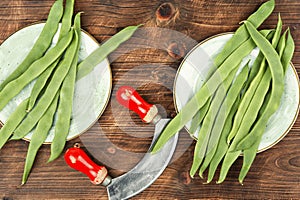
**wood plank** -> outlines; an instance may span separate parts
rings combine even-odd
[[[188,0],[184,1],[176,0],[170,0],[176,10],[176,18],[166,22],[159,22],[156,17],[156,9],[165,1],[157,0],[148,1],[144,0],[86,0],[76,2],[76,12],[83,11],[82,22],[83,29],[87,31],[101,43],[126,26],[138,24],[144,24],[143,31],[135,35],[134,39],[123,45],[110,56],[113,78],[113,91],[111,99],[106,110],[97,123],[83,135],[67,143],[66,149],[79,141],[99,165],[109,163],[109,170],[112,176],[117,176],[128,170],[137,163],[149,146],[154,127],[141,123],[139,118],[134,114],[117,105],[115,97],[115,91],[120,85],[129,84],[135,86],[144,98],[151,103],[159,104],[160,110],[165,117],[175,117],[172,91],[174,78],[183,56],[198,42],[219,33],[234,31],[239,26],[239,22],[245,19],[259,7],[265,0]],[[243,161],[240,157],[231,169],[225,182],[219,185],[212,183],[207,185],[198,177],[191,179],[188,174],[192,163],[194,143],[185,130],[181,131],[180,140],[174,158],[169,166],[155,183],[143,192],[132,199],[300,199],[300,122],[298,119],[289,134],[280,142],[269,150],[258,155],[245,181],[244,187],[238,184],[237,177]],[[68,167],[65,163],[62,156],[50,164],[46,163],[50,153],[50,146],[44,145],[40,150],[30,176],[26,185],[20,186],[28,143],[24,141],[14,141],[6,144],[0,152],[0,198],[5,199],[107,199],[106,188],[92,185],[84,175]],[[1,0],[0,5],[0,44],[13,33],[31,24],[46,20],[50,8],[54,0]],[[276,26],[278,13],[280,13],[284,23],[284,28],[290,27],[296,43],[296,49],[293,62],[299,74],[300,68],[300,2],[296,0],[276,0],[276,7],[274,12],[260,28],[272,28]],[[178,50],[181,54],[181,58],[172,58],[168,52],[170,45],[175,42],[178,46]],[[162,28],[168,31],[163,32]]]

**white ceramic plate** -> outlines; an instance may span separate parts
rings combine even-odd
[[[175,107],[179,112],[182,108],[195,93],[202,84],[210,67],[212,67],[213,59],[222,49],[226,42],[232,37],[233,33],[226,33],[214,36],[200,43],[193,49],[190,52],[183,61],[180,66],[177,73],[174,84],[174,91]],[[264,151],[279,142],[288,132],[294,123],[298,115],[299,109],[299,79],[296,71],[293,65],[291,63],[287,70],[285,78],[285,89],[282,97],[280,106],[276,113],[271,117],[269,121],[261,142],[259,148],[258,152]],[[250,58],[250,66],[252,65],[259,52],[260,51],[256,48],[245,58],[241,64],[243,67]],[[200,128],[197,130],[192,137],[197,138]],[[189,131],[191,124],[190,122],[184,127]]]
[[[109,100],[112,86],[112,76],[110,66],[108,60],[106,59],[98,65],[95,68],[90,74],[76,82],[72,117],[70,130],[67,139],[69,140],[75,138],[88,129],[96,122],[103,112]],[[12,35],[0,45],[0,82],[2,82],[22,61],[29,52],[41,31],[44,25],[44,23],[29,26],[18,31]],[[15,97],[7,105],[0,113],[0,121],[4,124],[10,115],[21,102],[29,96],[34,83],[34,81],[26,87]],[[82,31],[81,36],[82,37],[79,55],[79,62],[86,57],[96,49],[99,45],[95,39],[87,33]],[[51,143],[54,136],[54,127],[52,127],[46,140],[45,143]],[[55,35],[52,46],[57,42],[59,33]],[[31,139],[32,131],[24,139],[29,140]]]

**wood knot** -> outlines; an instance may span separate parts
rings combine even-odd
[[[294,167],[296,168],[300,168],[300,156],[294,156],[296,157],[292,157],[289,161],[289,164]]]
[[[298,174],[300,174],[299,167],[300,169],[300,160],[299,151],[298,151],[291,153],[287,154],[283,154],[276,158],[275,163],[278,168],[286,173],[294,173],[295,175],[295,171]]]
[[[172,3],[168,2],[166,3],[164,3],[159,6],[156,11],[156,17],[157,25],[166,25],[170,23],[171,21],[175,21],[179,14],[178,9],[176,9]]]
[[[179,59],[184,57],[186,53],[186,47],[182,44],[180,44],[176,42],[173,42],[168,46],[167,51],[170,56],[175,59]]]

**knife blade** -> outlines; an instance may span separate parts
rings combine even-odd
[[[139,193],[148,187],[160,176],[167,166],[171,159],[177,143],[178,135],[175,135],[172,139],[167,142],[169,143],[165,145],[163,149],[156,154],[151,154],[149,151],[138,164],[131,170],[125,174],[112,180],[112,182],[107,188],[110,200],[127,199]],[[162,130],[166,124],[170,120],[166,119],[161,119],[157,124],[155,130],[155,135],[152,141],[152,146]]]
[[[121,176],[112,179],[108,174],[106,168],[103,166],[99,166],[89,159],[87,155],[83,152],[78,153],[79,150],[78,145],[67,150],[65,157],[67,164],[73,168],[86,174],[94,184],[101,184],[107,187],[108,196],[110,200],[114,200],[127,199],[141,192],[151,185],[162,173],[169,163],[174,153],[177,143],[178,137],[178,133],[174,135],[160,151],[155,154],[150,153],[152,147],[162,131],[170,119],[162,119],[158,112],[156,105],[149,104],[132,88],[128,86],[121,86],[117,92],[116,97],[119,103],[129,109],[137,113],[144,122],[155,124],[155,130],[151,145],[148,151],[139,163],[131,170]]]

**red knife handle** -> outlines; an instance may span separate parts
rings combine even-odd
[[[158,110],[156,106],[148,103],[140,96],[136,90],[129,86],[121,86],[118,90],[116,94],[117,101],[122,105],[127,108],[137,113],[144,122],[149,123],[151,122],[155,124],[158,120],[159,122],[160,117],[158,114]]]
[[[75,144],[74,147],[68,149],[65,154],[64,157],[67,164],[71,167],[87,175],[93,184],[97,185],[101,184],[105,186],[106,186],[111,182],[111,178],[108,175],[107,169],[103,166],[100,166],[93,162],[83,150],[81,149],[79,144]]]

